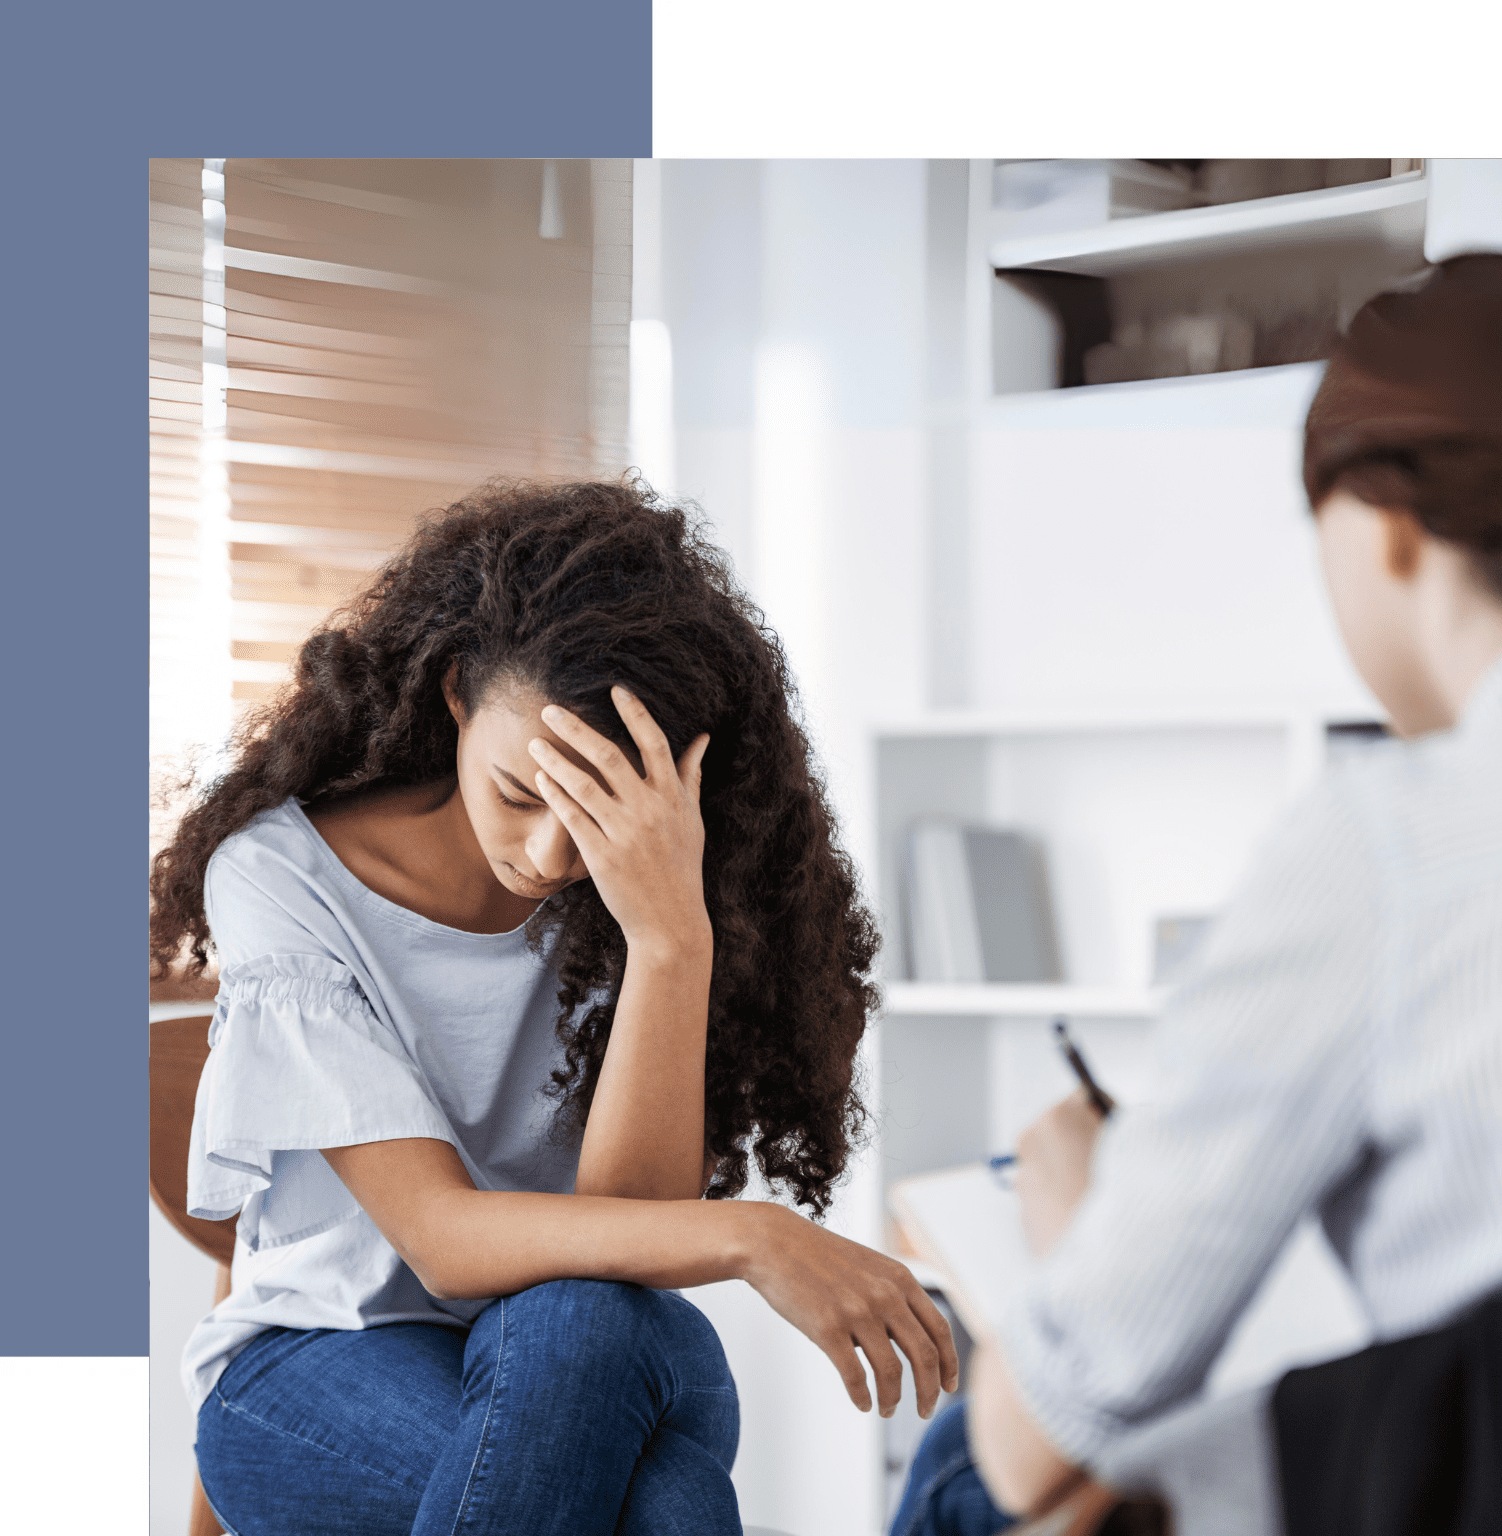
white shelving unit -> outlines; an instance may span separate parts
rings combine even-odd
[[[1224,904],[1262,837],[1290,799],[1310,785],[1326,765],[1328,726],[1361,717],[1347,708],[1182,708],[943,713],[877,725],[869,737],[876,817],[876,894],[887,937],[882,1050],[885,1182],[989,1154],[1009,1145],[1025,1122],[1071,1085],[1046,1038],[1049,1020],[1063,1014],[1108,1058],[1119,1087],[1141,1076],[1140,1045],[1166,994],[1151,975],[1153,923],[1159,916],[1212,915]],[[1065,978],[1060,984],[946,984],[910,980],[903,939],[899,879],[901,838],[913,818],[936,815],[1019,829],[1042,847]]]
[[[1260,198],[1243,202],[1115,219],[1093,228],[1043,237],[1007,238],[1006,216],[992,211],[987,222],[992,236],[987,255],[995,268],[1055,270],[1105,278],[1149,265],[1235,257],[1296,247],[1313,241],[1379,245],[1421,254],[1428,184],[1422,170],[1375,182]]]
[[[999,275],[1090,285],[1109,295],[1096,304],[1110,310],[1110,324],[1091,343],[1109,339],[1134,323],[1150,325],[1169,315],[1237,311],[1259,327],[1341,325],[1371,295],[1423,269],[1431,180],[1428,166],[1373,182],[1111,219],[1078,229],[1032,234],[1015,214],[992,206],[992,161],[972,162],[970,204],[970,380],[973,399],[1053,389],[1062,381],[1068,394],[1113,386],[1060,377],[1074,364],[1046,355],[1087,345],[1068,342],[1069,323],[1049,310],[1050,300],[1013,292]],[[1262,338],[1255,350],[1273,349],[1256,368],[1220,361],[1238,373],[1291,365],[1276,355],[1292,343]],[[1016,369],[1010,334],[1035,361]],[[1215,377],[1184,366],[1187,378]],[[1106,326],[1102,311],[1089,325]]]

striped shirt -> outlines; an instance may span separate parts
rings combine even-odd
[[[1383,745],[1329,775],[1275,831],[1154,1030],[1151,1102],[1113,1116],[1096,1145],[1089,1191],[1056,1251],[1032,1273],[1002,1337],[1019,1392],[1039,1426],[1068,1458],[1083,1463],[1199,1390],[1229,1332],[1301,1216],[1316,1213],[1368,1313],[1376,1341],[1436,1327],[1502,1284],[1502,662],[1488,672],[1453,731]]]

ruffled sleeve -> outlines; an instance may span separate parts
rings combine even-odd
[[[276,954],[225,967],[209,1036],[211,1051],[199,1084],[189,1153],[188,1206],[191,1215],[217,1220],[241,1213],[238,1236],[253,1251],[313,1236],[357,1215],[360,1208],[317,1149],[409,1137],[435,1138],[459,1145],[416,1066],[395,1034],[379,1019],[349,968],[328,956]]]

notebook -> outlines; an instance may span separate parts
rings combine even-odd
[[[906,1237],[921,1258],[943,1275],[945,1295],[967,1331],[978,1341],[995,1334],[1032,1261],[1025,1242],[1018,1198],[1000,1185],[987,1165],[977,1163],[908,1178],[895,1184],[889,1192],[889,1204]]]

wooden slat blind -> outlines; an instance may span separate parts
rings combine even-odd
[[[195,625],[200,573],[199,521],[202,396],[203,270],[202,159],[151,159],[149,197],[149,467],[151,646],[150,751],[155,762],[181,749],[192,737],[190,717],[195,675]]]
[[[286,677],[287,663],[312,626],[356,588],[427,511],[496,474],[540,478],[619,474],[625,465],[630,289],[631,163],[483,161],[228,161],[226,167],[226,278],[232,666],[236,699],[261,699]],[[562,220],[541,228],[544,174],[555,180]]]

